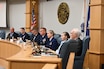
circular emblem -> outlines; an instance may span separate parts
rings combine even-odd
[[[68,4],[64,2],[63,2],[59,5],[58,10],[58,14],[57,12],[59,22],[62,24],[65,24],[68,20],[70,11],[69,10]]]

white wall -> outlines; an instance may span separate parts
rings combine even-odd
[[[25,1],[26,0],[7,0],[7,20],[8,28],[4,29],[8,34],[9,30],[10,27],[14,27],[15,29],[15,31],[19,31],[20,27],[25,27],[25,22],[26,24],[25,20],[26,22],[25,17],[25,13],[26,9],[25,11],[26,8],[25,4],[26,6]],[[1,31],[3,28],[0,28]]]
[[[16,31],[19,30],[20,27],[25,27],[25,22],[26,24],[25,19],[25,10],[26,12],[25,8],[26,8],[25,4],[25,0],[9,0],[8,3],[9,10],[8,8],[9,15],[8,19],[9,25],[9,27],[14,27]]]
[[[80,30],[80,24],[83,22],[80,20],[84,20],[82,19],[83,17],[82,18],[83,14],[83,1],[85,0],[54,0],[48,1],[44,0],[40,0],[39,11],[39,17],[40,27],[45,27],[49,30],[51,29],[55,31],[55,33],[63,33],[61,32],[65,31],[69,32],[72,28],[79,28]],[[20,27],[25,27],[25,22],[26,24],[25,19],[25,11],[26,7],[25,4],[26,6],[25,0],[8,0],[8,4],[7,8],[8,12],[7,10],[8,17],[7,18],[7,22],[9,26],[10,27],[14,27],[16,31],[18,31]],[[70,10],[70,14],[68,22],[65,24],[64,25],[59,23],[57,16],[57,11],[58,7],[61,2],[66,2],[69,6]],[[6,30],[8,33],[9,29],[9,28],[4,30]]]
[[[0,27],[6,27],[6,0],[0,0]]]
[[[39,16],[40,23],[40,27],[42,27],[42,26],[47,28],[48,30],[52,29],[53,30],[57,33],[62,33],[64,31],[68,31],[68,32],[73,28],[79,28],[80,30],[80,26],[82,18],[80,17],[82,17],[83,7],[83,1],[85,0],[54,0],[48,1],[44,0],[40,0],[40,18]],[[64,25],[59,23],[57,15],[57,11],[58,7],[61,2],[66,2],[69,6],[70,10],[70,14],[68,22],[65,24]]]

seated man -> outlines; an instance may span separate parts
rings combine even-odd
[[[58,47],[59,45],[57,41],[54,37],[54,31],[53,30],[49,30],[47,34],[48,38],[48,41],[47,41],[45,46],[55,51]]]
[[[19,38],[19,35],[18,34],[14,32],[14,28],[12,28],[14,27],[10,28],[10,32],[7,36],[6,39],[17,39],[18,36]]]
[[[30,40],[30,38],[28,34],[26,33],[24,28],[20,28],[20,39],[21,37],[23,41],[26,42],[26,39]]]
[[[59,54],[60,49],[64,42],[69,41],[67,40],[71,37],[70,36],[68,32],[63,32],[61,35],[61,40],[62,40],[60,44],[60,45],[56,51],[56,54]]]
[[[70,52],[75,52],[75,55],[80,56],[82,52],[82,40],[80,38],[80,34],[81,34],[79,30],[77,29],[72,29],[72,30],[70,34],[70,40],[69,41],[64,43],[61,47],[59,53],[59,57],[62,58],[62,69],[66,69],[66,67],[68,60]]]
[[[39,46],[40,40],[40,34],[37,29],[34,29],[30,32],[32,32],[32,36],[30,37],[31,41],[36,42]]]
[[[42,27],[41,29],[40,27],[40,33],[39,31],[40,35],[40,41],[39,45],[46,45],[46,40],[47,42],[48,36],[47,38],[46,28]]]

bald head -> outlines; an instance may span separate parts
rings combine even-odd
[[[81,34],[79,30],[80,29],[75,28],[73,29],[72,29],[70,33],[70,37],[71,39],[75,39],[79,38]]]

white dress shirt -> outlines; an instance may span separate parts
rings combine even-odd
[[[56,51],[56,54],[59,54],[60,49],[64,42],[68,41],[66,40],[62,41],[61,41],[60,45]]]

